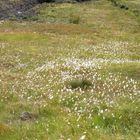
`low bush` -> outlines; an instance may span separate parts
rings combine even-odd
[[[92,86],[92,85],[91,81],[90,81],[86,79],[74,79],[76,80],[72,80],[67,83],[68,87],[72,88],[73,89],[81,88],[82,89],[86,89]]]
[[[69,22],[73,24],[79,24],[80,22],[80,17],[77,15],[70,15]]]

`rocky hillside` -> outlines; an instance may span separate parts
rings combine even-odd
[[[92,0],[88,2],[80,3],[44,3],[36,1],[5,0],[1,0],[1,10],[0,31],[0,140],[140,140],[140,18],[139,14],[140,4],[140,0],[115,0],[118,2],[114,4],[114,0]],[[27,18],[25,21],[22,17]]]
[[[56,2],[54,3],[70,2],[68,3],[73,2],[71,3],[78,1],[76,2],[81,2],[84,0],[18,0],[10,1],[12,0],[7,1],[3,0],[0,0],[0,18],[1,20],[10,19],[18,20],[25,19],[32,16],[36,14],[35,6],[39,4],[45,3]]]
[[[35,13],[35,11],[33,9],[34,6],[38,3],[37,0],[21,0],[23,1],[19,0],[21,1],[1,1],[0,10],[0,19],[23,19],[29,16],[33,16]]]

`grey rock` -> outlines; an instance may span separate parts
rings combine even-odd
[[[30,112],[23,112],[22,114],[21,112],[20,118],[22,121],[26,121],[35,119],[37,116],[34,114]]]

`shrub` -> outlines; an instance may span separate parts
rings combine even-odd
[[[128,6],[124,4],[121,3],[121,1],[112,0],[108,0],[111,1],[113,5],[120,8],[125,10],[129,10]]]
[[[74,79],[76,80],[72,80],[68,82],[68,86],[73,89],[81,88],[82,89],[86,89],[90,87],[91,85],[92,87],[92,85],[91,81],[90,81],[86,79],[82,79],[78,80],[80,79]]]
[[[73,24],[79,24],[80,22],[80,17],[77,15],[70,15],[69,22]]]
[[[128,10],[128,7],[126,5],[122,4],[120,4],[120,8],[123,9]]]

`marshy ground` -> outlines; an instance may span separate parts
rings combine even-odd
[[[37,6],[37,14],[26,19],[18,21],[4,20],[0,20],[0,140],[95,140],[123,140],[139,140],[140,136],[140,16],[139,14],[140,4],[139,0],[120,1],[130,9],[125,9],[114,5],[112,1],[102,0],[81,3],[65,3],[57,4],[53,3]]]

